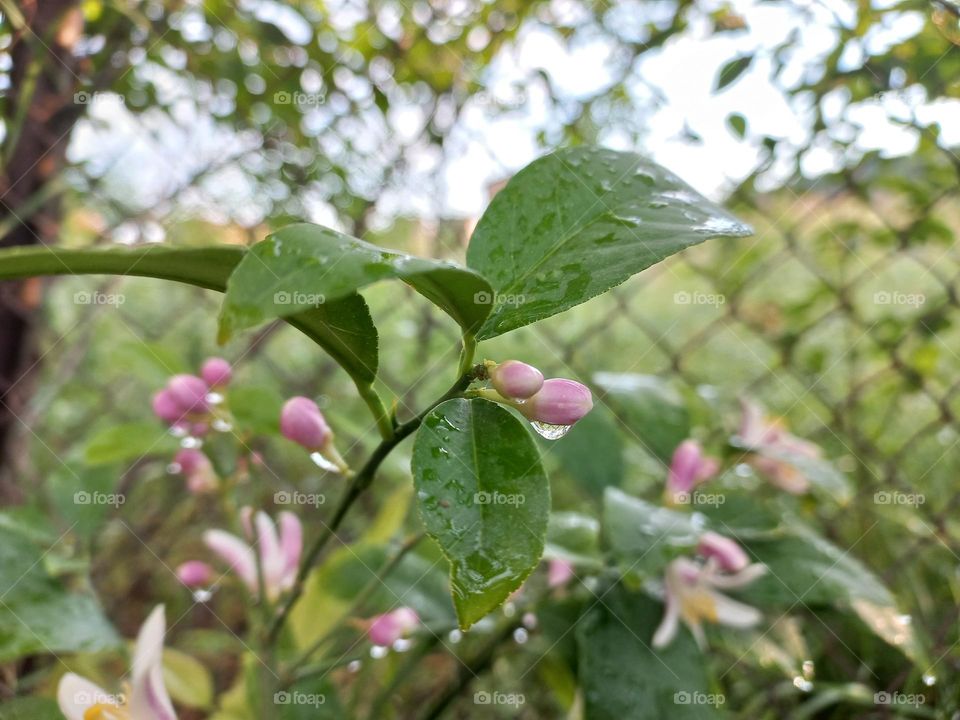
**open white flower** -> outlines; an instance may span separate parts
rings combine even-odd
[[[756,453],[747,461],[761,473],[769,478],[774,485],[787,492],[794,494],[803,494],[809,487],[809,481],[796,463],[806,460],[818,460],[821,455],[821,449],[815,444],[797,437],[787,431],[782,420],[768,417],[760,406],[750,400],[741,400],[743,415],[738,437],[744,447]]]
[[[126,693],[110,694],[91,681],[73,673],[67,673],[62,677],[58,686],[57,697],[60,710],[68,720],[176,720],[176,715],[162,678],[162,657],[165,622],[163,605],[157,605],[139,630],[133,657],[131,677]]]
[[[658,649],[667,646],[677,634],[681,619],[691,631],[701,648],[705,647],[706,641],[702,625],[704,621],[739,628],[748,628],[758,623],[762,617],[759,610],[726,596],[719,590],[740,588],[752,582],[767,570],[763,564],[750,564],[733,573],[723,572],[716,557],[709,557],[705,563],[701,564],[689,558],[681,557],[672,561],[667,567],[665,575],[665,614],[653,637],[653,646]]]
[[[242,517],[248,537],[256,536],[260,562],[266,594],[269,600],[273,601],[284,591],[290,589],[295,581],[302,549],[302,526],[297,516],[289,512],[281,512],[278,517],[280,529],[279,534],[272,520],[262,510],[253,515],[251,527],[249,509],[245,508]],[[259,591],[257,560],[252,545],[240,538],[224,530],[207,530],[203,536],[205,544],[225,561],[254,595]]]

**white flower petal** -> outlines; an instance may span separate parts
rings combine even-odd
[[[758,609],[735,600],[717,592],[710,592],[714,604],[717,623],[736,628],[749,628],[759,623],[762,618],[762,614]]]
[[[98,703],[105,704],[116,704],[110,701],[113,697],[93,682],[74,673],[68,671],[59,681],[57,692],[57,699],[59,708],[67,720],[84,720],[85,713],[88,708]]]
[[[279,516],[281,550],[284,558],[284,589],[289,589],[293,583],[298,570],[303,543],[302,525],[299,519],[293,512],[282,512]]]
[[[238,537],[222,530],[207,530],[203,536],[204,543],[214,552],[220,556],[248,587],[252,592],[256,593],[258,588],[256,564],[252,549]]]
[[[166,629],[163,605],[158,605],[152,612],[139,631],[133,658],[131,694],[129,706],[132,717],[138,720],[176,720],[172,704],[163,682],[162,673],[162,663],[163,643]]]
[[[678,627],[680,613],[679,608],[679,604],[674,594],[668,590],[665,599],[665,608],[664,615],[661,622],[653,636],[652,643],[654,648],[660,649],[670,644],[676,635]]]
[[[281,550],[279,538],[274,523],[266,513],[260,511],[253,517],[257,534],[262,572],[268,596],[274,597],[279,593],[284,574],[286,560]]]

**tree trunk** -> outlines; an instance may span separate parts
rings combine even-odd
[[[59,220],[58,201],[47,197],[50,186],[62,170],[70,132],[83,107],[73,100],[79,81],[79,68],[73,51],[82,30],[82,16],[78,3],[73,0],[21,0],[15,4],[22,14],[23,24],[17,18],[7,17],[13,29],[11,84],[6,94],[6,136],[0,169],[0,226],[8,230],[0,239],[0,247],[54,243],[58,234]],[[0,283],[0,501],[16,501],[21,494],[8,470],[11,465],[11,436],[29,396],[29,376],[38,359],[30,341],[35,309],[39,305],[41,284],[37,281]]]

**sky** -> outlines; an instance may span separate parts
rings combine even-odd
[[[895,123],[912,115],[926,123],[942,123],[942,142],[960,145],[960,100],[940,100],[931,105],[917,88],[907,88],[850,106],[839,91],[824,98],[824,110],[835,121],[815,138],[810,137],[811,102],[803,97],[788,99],[782,88],[818,77],[823,59],[837,44],[836,24],[853,22],[854,4],[840,0],[781,3],[735,0],[731,7],[747,20],[748,30],[714,35],[706,16],[694,17],[686,33],[645,54],[627,75],[626,86],[639,111],[627,121],[639,135],[615,127],[602,133],[601,143],[618,149],[638,151],[667,167],[705,195],[719,200],[757,165],[763,136],[783,139],[777,160],[760,182],[771,190],[791,173],[796,151],[810,145],[800,167],[809,178],[832,171],[864,152],[877,149],[887,156],[909,155],[917,144],[916,132]],[[555,92],[566,101],[583,100],[615,82],[616,57],[609,39],[599,32],[578,31],[572,44],[562,41],[555,29],[534,20],[521,29],[517,43],[502,50],[483,78],[487,90],[470,99],[442,154],[432,147],[411,154],[411,182],[382,193],[373,225],[386,224],[397,213],[427,218],[478,215],[489,201],[488,185],[506,178],[542,153],[535,140],[540,129],[556,127],[543,82],[528,82],[538,71],[548,75]],[[135,187],[144,208],[189,180],[191,174],[224,156],[224,147],[240,152],[255,145],[255,139],[227,130],[198,105],[194,92],[161,69],[141,68],[171,101],[169,117],[157,110],[138,118],[120,103],[97,102],[75,133],[68,156],[104,177],[105,186],[126,194]],[[217,174],[216,188],[179,196],[180,205],[216,221],[257,225],[270,210],[262,188],[252,189],[236,166]],[[887,24],[843,49],[845,67],[858,67],[869,53],[878,53],[920,31],[924,19],[919,12],[889,13]],[[367,127],[357,118],[357,135],[376,141],[414,136],[427,119],[415,100],[394,106],[386,128]],[[311,27],[288,8],[268,0],[245,0],[244,7],[298,42],[310,41]],[[607,18],[624,38],[642,32],[634,19],[668,12],[672,4],[651,0],[618,2]],[[722,91],[714,92],[718,69],[732,57],[749,54],[755,58],[746,72]],[[306,199],[305,219],[336,226],[336,216],[319,187]],[[794,32],[798,35],[780,78],[772,78],[774,50]],[[573,25],[580,23],[576,2],[554,0],[552,10]],[[737,110],[749,118],[745,137],[739,138],[728,125],[728,116]],[[332,2],[334,23],[346,27],[360,19]],[[118,241],[143,240],[143,227],[120,227]],[[181,31],[202,37],[208,30],[194,19]],[[323,108],[318,108],[305,120],[323,128]],[[494,111],[491,97],[510,106],[509,112]],[[285,190],[279,183],[266,194],[282,198]],[[834,141],[853,139],[853,149],[843,149]]]

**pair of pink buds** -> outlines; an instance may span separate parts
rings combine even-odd
[[[565,426],[573,425],[593,408],[592,392],[586,386],[573,380],[561,378],[545,379],[541,371],[530,365],[517,360],[509,360],[502,363],[486,363],[488,375],[495,390],[529,420],[552,425]]]
[[[227,387],[232,377],[231,365],[225,360],[217,357],[207,359],[203,364],[200,376],[185,374],[173,375],[163,389],[153,396],[152,407],[155,415],[169,425],[186,429],[193,434],[201,435],[206,433],[206,425],[205,421],[211,410],[210,392]]]

